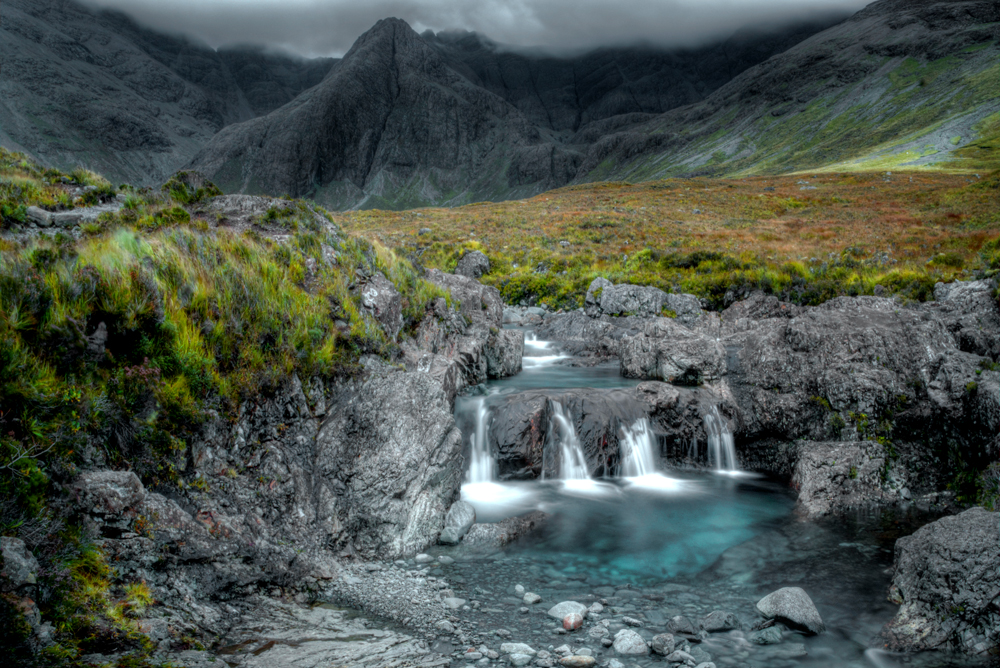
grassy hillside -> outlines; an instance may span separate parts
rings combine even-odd
[[[564,188],[527,200],[405,212],[372,211],[339,213],[332,216],[345,229],[388,245],[425,266],[451,270],[465,249],[481,249],[491,260],[493,271],[482,280],[498,287],[508,302],[542,303],[555,308],[579,308],[590,281],[596,276],[694,293],[719,309],[757,289],[800,303],[819,303],[839,294],[874,294],[877,288],[918,300],[930,298],[934,283],[994,274],[1000,267],[1000,174],[976,176],[922,173],[905,174],[867,173],[721,179],[676,179],[637,184],[605,183]]]
[[[291,376],[336,378],[353,374],[360,354],[373,353],[392,358],[395,345],[365,310],[353,285],[362,277],[381,270],[403,293],[405,326],[414,328],[440,290],[419,278],[413,267],[385,248],[344,234],[328,221],[324,212],[304,203],[280,202],[244,233],[220,228],[200,212],[200,200],[214,192],[212,185],[195,190],[175,179],[160,191],[127,189],[123,210],[86,226],[80,239],[59,231],[51,236],[22,236],[12,229],[25,219],[28,205],[67,210],[115,195],[117,190],[95,175],[42,170],[19,155],[0,151],[0,224],[8,233],[0,237],[0,500],[0,534],[22,536],[41,562],[38,603],[46,619],[57,622],[56,644],[46,652],[54,665],[69,663],[82,653],[146,648],[129,611],[144,604],[142,583],[112,587],[107,563],[86,534],[63,514],[64,488],[82,465],[132,469],[151,487],[202,486],[212,483],[187,470],[189,444],[210,409],[232,416],[245,398],[268,392]],[[0,597],[1,647],[24,649],[16,615]],[[72,200],[73,187],[90,182],[99,188]]]

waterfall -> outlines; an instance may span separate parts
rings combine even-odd
[[[708,435],[708,446],[709,464],[713,466],[717,472],[731,472],[738,471],[733,435],[729,429],[727,421],[721,416],[716,404],[704,417],[705,428]]]
[[[473,484],[480,483],[487,483],[495,480],[496,468],[496,462],[490,451],[488,437],[490,412],[486,405],[486,400],[484,397],[477,399],[475,430],[470,439],[470,465],[466,481]]]
[[[551,401],[552,415],[549,426],[550,434],[550,444],[558,440],[560,451],[560,473],[559,477],[563,480],[584,480],[589,479],[588,469],[585,456],[574,426],[571,416],[566,413],[561,403],[555,400]]]
[[[649,475],[656,472],[654,449],[655,444],[648,419],[642,418],[637,421],[629,428],[622,428],[622,439],[620,443],[621,461],[621,473],[623,477],[640,477]]]

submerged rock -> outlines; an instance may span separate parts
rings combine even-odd
[[[772,645],[779,644],[782,640],[782,632],[780,628],[776,626],[772,626],[765,629],[756,631],[750,634],[749,638],[750,642],[759,645]]]
[[[445,524],[438,541],[443,544],[457,544],[474,524],[476,519],[475,509],[472,505],[460,500],[453,503],[445,518]]]
[[[702,620],[702,628],[709,633],[723,632],[731,630],[740,629],[742,626],[738,616],[735,613],[723,611],[713,611]]]
[[[644,639],[636,632],[629,629],[622,629],[616,633],[613,643],[614,652],[624,655],[646,655],[650,653],[649,647]]]
[[[805,591],[798,587],[786,587],[771,593],[756,604],[757,609],[764,617],[782,622],[794,628],[802,629],[812,634],[818,634],[825,631],[825,626],[814,604]]]
[[[902,605],[897,614],[883,629],[881,639],[888,650],[909,652],[938,649],[949,649],[975,655],[984,655],[1000,647],[1000,514],[973,507],[959,515],[940,519],[897,541],[891,598]]]
[[[476,524],[471,527],[462,542],[465,547],[478,551],[492,551],[503,548],[536,528],[546,517],[544,513],[536,511],[525,515],[506,519],[498,523]]]

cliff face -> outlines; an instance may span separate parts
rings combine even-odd
[[[0,23],[0,140],[6,146],[26,150],[53,166],[68,169],[82,164],[114,180],[143,184],[159,183],[186,163],[195,152],[222,127],[272,111],[321,81],[334,62],[329,59],[307,61],[272,55],[251,48],[219,51],[144,29],[120,13],[95,12],[69,0],[12,0],[5,2]]]

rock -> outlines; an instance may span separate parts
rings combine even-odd
[[[451,565],[455,563],[455,560],[451,557],[445,555],[438,557],[438,562],[442,565]]]
[[[675,635],[680,635],[689,638],[698,638],[698,631],[693,624],[686,616],[675,616],[668,620],[666,627],[668,632]]]
[[[613,288],[614,284],[610,281],[601,277],[597,277],[591,283],[585,297],[585,311],[586,315],[592,318],[598,317],[602,314],[601,307],[601,300],[604,289]]]
[[[665,657],[667,662],[676,663],[687,663],[694,664],[696,659],[690,654],[680,650],[676,650]]]
[[[475,522],[476,516],[474,507],[467,502],[459,500],[453,503],[446,516],[444,527],[438,541],[443,544],[457,544],[466,534]]]
[[[36,584],[36,579],[39,567],[39,563],[30,550],[28,550],[23,541],[17,538],[0,536],[0,556],[2,556],[2,570],[0,570],[0,591],[7,593],[16,593],[23,587]]]
[[[651,648],[654,653],[665,656],[671,654],[675,648],[675,639],[673,635],[669,633],[655,635],[651,641]]]
[[[581,617],[586,617],[587,611],[587,607],[580,603],[573,601],[563,601],[546,611],[549,616],[561,621],[568,615],[574,613],[581,615]]]
[[[445,633],[451,634],[455,632],[455,627],[450,621],[446,620],[442,620],[435,623],[435,628]]]
[[[734,613],[723,611],[714,611],[702,619],[702,628],[709,633],[723,632],[736,629],[740,629],[742,626],[738,616]]]
[[[601,292],[600,301],[601,313],[612,316],[618,316],[631,315],[649,317],[661,316],[666,299],[666,293],[656,287],[623,284],[617,285],[605,286]]]
[[[453,597],[448,597],[443,599],[443,604],[447,607],[451,609],[460,609],[467,601],[464,599]]]
[[[901,606],[896,615],[882,630],[881,639],[885,647],[891,651],[914,652],[929,650],[950,650],[983,657],[1000,646],[1000,570],[996,567],[1000,562],[1000,513],[974,507],[956,516],[944,517],[897,541],[891,595]],[[941,611],[952,611],[944,616]]]
[[[414,557],[414,561],[418,564],[426,564],[434,562],[434,557],[424,553],[420,553],[422,554],[418,554]]]
[[[643,622],[637,619],[627,616],[623,616],[621,620],[623,624],[627,626],[636,627],[643,627]]]
[[[539,603],[542,599],[542,597],[535,593],[529,592],[524,594],[523,598],[523,602],[530,605]]]
[[[523,596],[525,593],[525,588],[521,585],[519,584],[515,586],[515,593],[519,596]]]
[[[560,664],[569,668],[589,668],[596,665],[597,661],[593,656],[576,655],[561,658],[559,662]]]
[[[670,318],[655,318],[646,322],[641,334],[623,339],[619,351],[622,375],[629,378],[659,380],[683,386],[695,386],[718,380],[726,371],[725,352],[723,346],[717,339],[690,329]]]
[[[716,668],[716,664],[713,662],[704,662],[697,665],[696,668]]]
[[[490,552],[505,547],[512,542],[536,529],[546,517],[544,513],[536,511],[525,515],[506,519],[498,523],[480,524],[473,525],[463,540],[463,545],[474,550]]]
[[[392,282],[381,273],[377,273],[360,286],[362,306],[370,312],[380,324],[389,339],[395,341],[403,325],[402,310],[402,297]]]
[[[756,631],[750,634],[749,641],[758,645],[772,645],[780,643],[782,639],[782,634],[781,629],[777,626],[772,626],[765,629]]]
[[[610,634],[609,629],[602,625],[596,625],[591,627],[588,631],[588,636],[592,638],[602,638]]]
[[[81,212],[77,210],[68,211],[55,213],[51,215],[51,221],[54,226],[66,228],[71,228],[79,225],[83,217]]]
[[[818,634],[825,631],[825,626],[814,604],[805,591],[797,587],[786,587],[771,593],[759,601],[756,606],[759,612],[769,619],[775,619],[797,629],[801,629],[813,634]]]
[[[500,654],[521,654],[530,656],[534,656],[537,652],[528,645],[524,643],[503,643],[500,647]]]
[[[469,251],[460,259],[454,273],[460,275],[475,279],[477,280],[490,271],[490,262],[486,255],[479,251]]]
[[[624,664],[618,660],[613,658],[606,663],[607,668],[625,668]]]
[[[106,517],[117,517],[130,513],[135,513],[145,498],[147,492],[136,474],[130,471],[96,471],[84,473],[74,482],[72,487],[78,507],[89,514]]]
[[[579,629],[583,624],[583,615],[576,613],[570,613],[565,616],[562,621],[562,627],[568,631],[573,631]]]
[[[644,655],[649,654],[650,650],[645,640],[637,632],[627,629],[623,629],[616,633],[613,643],[614,651],[623,655]]]
[[[429,228],[420,228],[418,231],[418,235],[421,236],[432,233],[432,230]]]
[[[27,208],[27,215],[29,219],[38,226],[44,228],[52,226],[52,214],[38,207],[32,206]]]
[[[885,469],[886,454],[884,446],[875,442],[850,442],[816,443],[804,441],[799,443],[799,456],[793,472],[792,485],[798,492],[798,505],[808,516],[815,516],[878,504],[899,497],[884,489],[882,479]]]
[[[508,660],[511,666],[520,667],[525,666],[532,661],[532,656],[527,654],[517,653],[513,653],[508,656]]]
[[[491,334],[486,349],[487,373],[489,377],[497,379],[509,377],[517,374],[522,370],[524,347],[524,331],[509,329],[501,329],[495,334]]]
[[[604,606],[598,602],[594,602],[588,609],[589,614],[599,614],[603,612]]]

